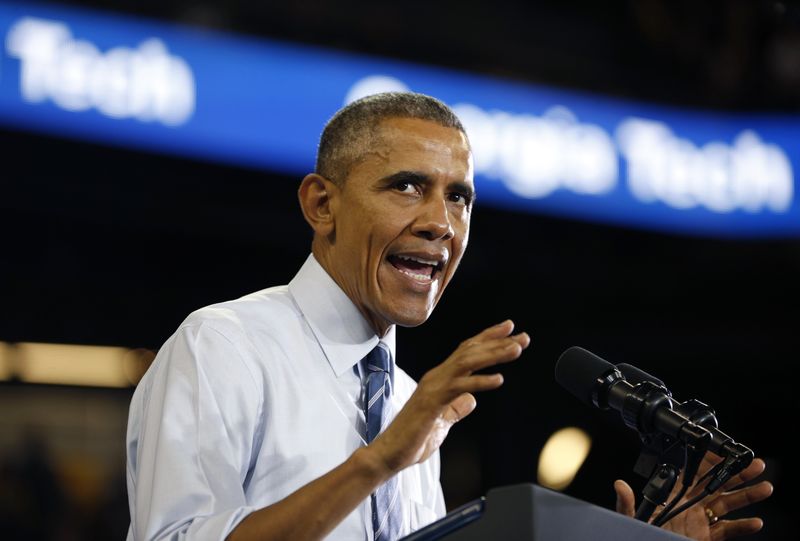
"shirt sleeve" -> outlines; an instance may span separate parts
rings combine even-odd
[[[131,527],[129,540],[223,540],[254,508],[247,505],[245,488],[258,448],[259,421],[263,404],[263,385],[254,377],[235,343],[205,323],[183,326],[166,342],[132,399],[128,431],[128,486],[130,497]]]

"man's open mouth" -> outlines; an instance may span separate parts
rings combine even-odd
[[[401,254],[397,254],[388,256],[388,261],[399,271],[416,280],[426,282],[432,281],[443,268],[444,264],[444,259],[425,258],[416,256]]]

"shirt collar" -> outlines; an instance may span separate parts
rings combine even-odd
[[[382,340],[388,347],[393,360],[395,357],[395,326],[391,325],[385,336],[379,338],[351,300],[311,254],[288,286],[291,294],[309,325],[337,377],[355,365],[363,358]]]

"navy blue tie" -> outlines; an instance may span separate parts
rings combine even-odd
[[[390,398],[392,394],[390,372],[390,354],[384,343],[380,343],[366,356],[366,372],[367,376],[365,401],[366,429],[366,440],[368,444],[380,433],[391,417]],[[393,541],[399,538],[402,521],[401,506],[397,476],[394,476],[381,486],[371,495],[373,531],[375,541]]]

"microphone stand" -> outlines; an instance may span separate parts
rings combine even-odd
[[[669,419],[673,429],[669,435],[663,430],[658,430],[653,422],[654,416],[659,415],[664,404],[672,405],[671,397],[664,388],[649,381],[645,381],[636,385],[632,394],[624,401],[621,412],[626,424],[638,430],[643,444],[642,451],[634,468],[635,472],[645,477],[649,477],[649,481],[643,492],[643,498],[635,517],[646,522],[657,506],[666,500],[674,487],[679,469],[678,464],[682,462],[684,467],[682,488],[661,513],[656,517],[656,521],[667,516],[672,509],[693,484],[703,458],[712,440],[712,434],[705,428],[697,424],[678,411]]]
[[[717,491],[731,478],[743,470],[753,461],[754,453],[750,449],[743,445],[737,443],[717,429],[717,421],[713,410],[705,404],[696,400],[690,400],[677,406],[676,411],[687,417],[694,423],[705,428],[710,436],[705,442],[686,442],[686,470],[684,476],[682,489],[658,516],[651,523],[659,527],[693,505],[704,497]],[[702,492],[673,511],[674,507],[689,489],[703,459],[711,442],[716,444],[715,453],[724,452],[723,461],[718,464],[705,473],[698,483],[710,478]]]
[[[643,490],[643,498],[639,506],[636,511],[634,518],[641,521],[648,522],[656,507],[663,504],[667,499],[673,488],[677,479],[679,471],[674,465],[664,463],[653,474],[648,483]]]
[[[675,506],[684,496],[693,484],[701,463],[706,453],[711,437],[709,432],[706,430],[702,436],[691,440],[687,440],[685,447],[685,452],[684,469],[681,488],[678,492],[653,521],[654,525],[659,526],[677,514],[679,511],[674,514],[669,514]]]

